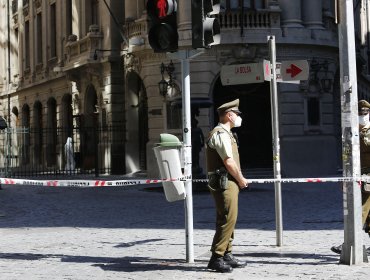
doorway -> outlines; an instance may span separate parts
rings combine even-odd
[[[242,113],[242,127],[233,129],[237,136],[239,145],[240,162],[242,169],[267,168],[272,168],[273,164],[272,151],[272,132],[271,115],[270,86],[267,82],[256,84],[252,84],[225,86],[222,85],[220,78],[218,78],[215,84],[213,93],[214,103],[214,125],[217,125],[218,120],[217,109],[222,104],[233,100],[239,98],[240,102],[239,108]]]

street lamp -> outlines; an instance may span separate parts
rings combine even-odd
[[[315,59],[313,59],[310,66],[313,76],[311,80],[313,82],[317,85],[318,85],[320,89],[324,92],[330,92],[332,85],[333,80],[332,79],[328,77],[329,63],[325,59],[325,61],[321,63],[319,62]],[[320,79],[319,80],[318,73],[320,72],[324,73],[324,77]]]
[[[161,81],[158,83],[159,89],[160,94],[165,98],[167,95],[168,91],[168,87],[173,87],[173,81],[172,76],[175,69],[172,59],[169,64],[166,66],[162,61],[160,68],[160,70],[162,77]],[[164,78],[164,72],[166,71],[169,77],[169,81],[167,82]]]

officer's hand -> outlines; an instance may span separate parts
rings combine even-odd
[[[242,189],[249,187],[248,186],[248,182],[246,178],[243,178],[243,180],[238,182],[239,188]]]

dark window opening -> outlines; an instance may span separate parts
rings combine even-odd
[[[316,126],[320,125],[320,104],[318,98],[314,97],[315,98],[309,98],[307,102],[308,120],[308,125],[311,126]]]

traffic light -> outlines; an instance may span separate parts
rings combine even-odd
[[[148,27],[148,35],[149,43],[152,49],[156,52],[173,52],[177,51],[178,47],[177,17],[177,0],[147,0]]]
[[[220,25],[218,19],[213,16],[220,13],[220,0],[192,0],[192,7],[191,11],[192,15],[192,48],[208,48],[212,45],[219,44],[220,42]]]

